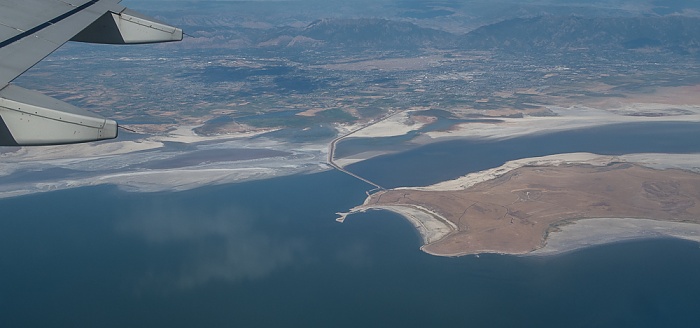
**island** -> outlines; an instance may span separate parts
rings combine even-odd
[[[659,160],[658,154],[645,157],[641,155],[607,156],[585,153],[573,153],[511,161],[502,166],[426,187],[400,188],[379,191],[368,196],[364,204],[353,209],[351,213],[377,209],[393,211],[402,215],[413,223],[423,238],[422,250],[433,255],[452,256],[486,253],[519,254],[551,254],[603,243],[642,237],[671,236],[700,241],[700,176],[694,167],[677,163],[692,163],[691,155],[670,155],[664,160]],[[341,213],[339,221],[343,221],[348,213]]]

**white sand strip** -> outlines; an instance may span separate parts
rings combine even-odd
[[[387,210],[399,214],[409,221],[417,230],[421,236],[423,241],[423,246],[437,241],[457,230],[457,227],[451,222],[443,218],[438,214],[423,207],[412,205],[372,205],[370,206],[362,206],[354,208],[348,213],[336,213],[340,216],[336,221],[343,223],[349,214],[364,212],[370,210]]]
[[[449,138],[455,138],[490,139],[495,140],[512,138],[539,133],[547,133],[622,123],[678,122],[700,122],[700,107],[692,105],[680,106],[675,106],[675,110],[671,110],[668,105],[658,104],[628,104],[619,108],[606,110],[580,106],[566,108],[554,107],[548,108],[559,116],[541,117],[507,118],[499,118],[502,123],[466,123],[460,124],[450,131],[435,131],[424,134],[432,139]],[[664,115],[642,116],[636,116],[635,113],[645,113],[651,110]]]
[[[651,153],[633,154],[618,156],[610,156],[587,153],[565,153],[546,156],[520,159],[507,162],[499,167],[473,173],[454,179],[423,187],[403,187],[395,189],[405,189],[431,191],[450,191],[467,189],[479,183],[495,179],[504,175],[513,170],[526,166],[556,166],[570,164],[586,164],[596,166],[605,166],[615,162],[628,162],[656,169],[677,169],[700,172],[700,154],[669,154]]]
[[[544,247],[527,255],[554,255],[592,246],[616,242],[638,239],[670,237],[700,242],[700,224],[662,221],[646,219],[622,218],[593,218],[577,220],[567,225],[560,226],[557,231],[551,232],[548,236]]]
[[[599,155],[590,153],[566,153],[539,157],[527,158],[510,161],[499,167],[473,173],[467,175],[453,180],[449,180],[425,187],[404,187],[395,189],[404,189],[434,191],[450,191],[466,189],[482,182],[492,180],[504,175],[513,170],[526,166],[556,166],[571,163],[581,164],[583,163],[598,166],[605,166],[613,162],[622,161],[619,157]]]

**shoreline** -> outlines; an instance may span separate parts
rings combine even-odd
[[[564,254],[585,248],[625,241],[661,238],[670,238],[688,240],[700,243],[700,224],[684,222],[677,222],[638,218],[587,218],[572,221],[557,227],[556,231],[549,232],[543,247],[528,253],[524,256],[550,256]]]
[[[326,171],[331,169],[324,161],[327,155],[327,145],[323,143],[311,143],[293,146],[288,142],[264,138],[249,139],[259,134],[243,133],[210,137],[196,135],[193,130],[196,126],[183,126],[166,135],[140,135],[134,140],[121,140],[60,146],[22,147],[0,154],[0,199],[58,190],[109,184],[130,192],[182,191],[210,185],[216,185],[264,179],[295,174],[303,174]],[[232,156],[188,158],[189,153],[215,150],[232,151],[238,150],[279,151],[269,156],[238,159]],[[40,178],[20,178],[31,173],[54,170],[55,174],[45,174]],[[170,160],[174,167],[168,168],[158,168],[157,164]],[[284,155],[277,154],[286,151]]]
[[[633,103],[607,105],[602,108],[577,105],[568,107],[550,106],[545,107],[555,116],[526,116],[519,118],[514,118],[494,116],[500,123],[482,122],[458,123],[448,130],[422,133],[409,142],[417,147],[435,143],[453,140],[483,140],[490,141],[510,139],[537,134],[545,134],[563,131],[599,127],[618,124],[676,122],[700,123],[700,104],[668,105],[656,103]],[[343,138],[374,138],[403,136],[411,132],[419,131],[428,124],[410,119],[410,115],[420,109],[409,109],[405,111],[395,113],[384,119],[347,134]],[[390,151],[380,151],[369,150],[344,157],[337,157],[333,160],[343,167],[379,156],[394,153]],[[671,106],[675,111],[663,111]],[[350,126],[344,129],[350,131]]]
[[[422,187],[399,187],[394,190],[450,191],[461,190],[474,186],[479,183],[489,181],[500,177],[516,169],[528,166],[557,166],[571,164],[584,164],[601,167],[617,162],[625,162],[659,170],[676,169],[700,173],[700,167],[696,164],[700,162],[700,153],[690,154],[644,153],[612,156],[583,152],[565,153],[536,157],[525,158],[509,161],[498,167],[471,173],[452,180],[448,180]]]
[[[357,213],[363,213],[372,210],[383,210],[392,212],[400,215],[411,223],[418,232],[423,242],[423,246],[431,244],[444,238],[458,229],[453,223],[434,212],[420,206],[385,205],[367,206],[363,205],[352,209],[348,213],[338,212],[339,217],[335,221],[342,223],[349,215]]]
[[[551,223],[544,232],[541,246],[525,250],[511,249],[507,251],[486,248],[480,249],[478,244],[472,244],[468,251],[442,252],[437,244],[460,231],[454,223],[437,213],[415,204],[387,203],[372,204],[373,196],[381,197],[380,192],[366,198],[363,204],[344,214],[340,221],[350,214],[374,209],[391,211],[400,215],[415,227],[423,239],[422,251],[432,255],[449,257],[488,253],[528,256],[553,255],[592,246],[620,241],[661,237],[678,238],[700,242],[700,224],[667,220],[623,218],[589,217],[576,218]],[[451,180],[424,187],[402,187],[389,190],[436,192],[462,191],[481,183],[491,181],[502,177],[517,169],[525,167],[555,167],[567,165],[588,165],[596,167],[603,167],[620,163],[628,163],[655,170],[681,170],[693,173],[700,173],[700,168],[696,165],[700,160],[700,154],[670,154],[644,153],[616,156],[599,155],[590,153],[567,153],[540,157],[526,158],[507,162],[502,166],[470,174]],[[430,227],[441,227],[439,231],[433,232]]]
[[[181,170],[192,170],[222,168],[251,169],[265,168],[276,171],[263,177],[268,178],[298,173],[307,173],[309,167],[315,167],[312,171],[332,169],[324,166],[330,149],[327,143],[306,144],[300,149],[283,141],[255,137],[269,130],[251,131],[212,136],[200,136],[193,131],[198,125],[183,125],[163,134],[153,135],[140,135],[135,139],[118,140],[106,142],[63,146],[27,147],[12,149],[0,154],[0,178],[12,179],[13,174],[55,169],[70,171],[68,175],[25,182],[19,181],[4,184],[4,188],[0,188],[0,198],[11,197],[45,191],[39,184],[50,185],[58,189],[74,186],[65,182],[92,180],[94,181],[77,185],[91,185],[100,180],[105,181],[110,176],[121,173],[135,177],[148,170],[148,162],[171,158],[179,154],[185,154],[189,151],[175,148],[167,143],[185,144],[194,151],[201,149],[253,148],[286,151],[293,149],[293,156],[286,156],[284,162],[274,158],[185,166]],[[447,131],[428,132],[413,140],[416,147],[426,144],[458,139],[484,140],[513,138],[538,133],[547,133],[562,129],[594,127],[617,123],[682,121],[691,122],[700,122],[700,106],[690,104],[673,106],[678,109],[662,116],[636,116],[632,115],[661,109],[661,104],[619,104],[610,109],[598,109],[582,106],[548,108],[558,116],[544,117],[502,118],[502,123],[462,123]],[[411,108],[404,111],[395,112],[384,118],[363,127],[359,125],[336,125],[339,134],[348,133],[345,137],[376,137],[401,135],[422,129],[427,122],[410,117],[411,113],[425,108]],[[391,152],[370,150],[359,154],[333,159],[342,167]],[[233,183],[252,180],[247,176],[240,179],[227,179],[223,181],[212,181],[206,178],[200,183],[189,184],[190,188],[216,183]],[[160,190],[185,189],[183,184],[170,185],[166,182],[161,184]],[[128,188],[137,193],[139,188]],[[87,176],[78,176],[83,171]]]
[[[430,255],[444,257],[458,257],[472,255],[489,254],[508,255],[529,257],[561,255],[591,247],[636,240],[667,238],[679,239],[697,242],[700,246],[700,224],[681,222],[676,222],[637,218],[589,218],[575,219],[556,227],[556,231],[548,232],[542,247],[531,251],[517,252],[506,252],[495,250],[484,249],[473,252],[440,253],[427,250],[426,247],[456,231],[454,225],[446,220],[433,217],[435,221],[427,220],[425,214],[421,215],[411,211],[408,206],[373,206],[354,210],[349,213],[338,213],[346,215],[374,210],[386,210],[400,215],[415,226],[423,241],[420,250]],[[426,227],[436,221],[442,224],[450,223],[450,232],[437,233],[426,231]]]
[[[547,107],[556,116],[527,116],[520,118],[497,118],[503,122],[497,123],[465,123],[459,124],[449,131],[439,131],[429,132],[424,135],[428,139],[420,144],[432,142],[432,139],[440,139],[452,137],[465,138],[472,138],[484,140],[498,140],[514,138],[540,133],[552,133],[560,131],[589,128],[615,124],[636,123],[681,122],[700,122],[700,106],[694,105],[672,106],[682,112],[678,113],[672,113],[662,112],[663,104],[643,103],[645,104],[633,103],[615,108],[602,109],[598,108],[583,106],[560,107],[556,106]]]

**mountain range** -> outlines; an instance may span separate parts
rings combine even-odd
[[[650,49],[668,50],[684,54],[700,54],[700,18],[683,16],[586,18],[575,16],[538,16],[534,17],[510,19],[480,27],[466,34],[455,34],[436,29],[424,27],[408,22],[369,18],[351,19],[325,19],[314,22],[303,28],[273,28],[264,32],[256,31],[259,41],[252,44],[269,47],[328,47],[354,49],[412,49],[431,48],[477,50],[497,50],[515,52],[530,52],[575,49],[609,50]]]

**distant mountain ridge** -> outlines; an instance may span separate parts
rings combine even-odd
[[[573,16],[564,17],[556,16],[538,16],[540,17],[512,19],[478,28],[464,36],[460,42],[461,47],[472,49],[492,49],[529,52],[541,50],[564,49],[618,49],[657,48],[692,54],[700,54],[700,18],[679,16],[620,18],[585,18]]]
[[[514,18],[479,27],[465,34],[455,34],[442,30],[421,26],[411,22],[376,18],[339,18],[318,20],[308,25],[275,27],[224,26],[199,30],[197,38],[190,40],[191,46],[202,48],[253,48],[298,51],[302,49],[338,49],[350,51],[367,49],[376,50],[418,50],[428,48],[470,50],[488,50],[535,53],[544,51],[599,50],[621,51],[638,49],[671,51],[675,53],[700,56],[700,17],[679,15],[624,17],[600,17],[596,18],[573,16],[542,15],[525,18]]]
[[[496,50],[520,52],[530,52],[575,49],[595,49],[618,50],[648,48],[664,49],[687,54],[700,54],[700,18],[680,16],[646,17],[588,18],[573,16],[539,16],[535,17],[510,19],[478,28],[466,34],[458,35],[443,31],[424,27],[408,22],[371,18],[347,19],[325,19],[314,22],[303,28],[282,28],[270,30],[265,35],[261,45],[291,47],[321,46],[354,48],[389,49],[447,48],[471,50]]]
[[[394,48],[433,46],[445,45],[454,39],[454,35],[444,31],[421,27],[409,22],[395,21],[373,18],[362,18],[360,19],[327,19],[316,21],[305,28],[300,34],[306,37],[323,41],[329,44],[359,47],[375,47],[380,46]]]

